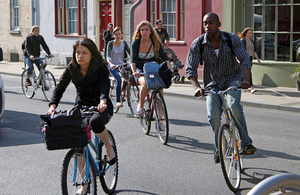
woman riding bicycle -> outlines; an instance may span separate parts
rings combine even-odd
[[[127,57],[127,51],[130,55],[130,49],[126,42],[122,39],[122,37],[123,33],[121,28],[119,27],[115,27],[112,34],[115,38],[115,39],[109,42],[107,46],[107,56],[108,68],[111,74],[115,79],[117,81],[116,84],[116,105],[117,107],[121,107],[123,106],[121,100],[120,101],[121,87],[122,81],[116,65],[119,65],[124,63],[124,59],[128,58]]]
[[[96,136],[98,136],[104,143],[107,151],[108,161],[109,164],[114,164],[116,161],[114,150],[109,140],[108,132],[105,126],[109,121],[113,114],[113,106],[109,96],[109,90],[110,86],[109,73],[106,63],[99,52],[96,45],[91,39],[85,38],[74,43],[73,48],[73,57],[71,63],[68,64],[59,81],[53,93],[47,113],[48,115],[55,111],[67,87],[71,81],[75,85],[77,94],[75,103],[80,105],[92,106],[96,106],[99,112],[91,117],[90,124]],[[86,191],[86,185],[80,190]]]
[[[144,101],[146,96],[149,92],[146,87],[145,78],[140,74],[144,72],[143,71],[144,64],[147,62],[151,62],[155,61],[158,63],[165,61],[167,61],[167,65],[169,69],[173,72],[169,59],[165,53],[163,49],[162,44],[160,40],[151,23],[147,21],[143,21],[138,25],[133,37],[131,48],[131,67],[135,78],[137,83],[141,85],[140,92],[140,101],[137,107],[137,111],[139,116],[143,116],[144,111],[143,106],[144,108]]]
[[[40,45],[42,45],[42,46],[45,51],[49,56],[54,57],[51,53],[44,39],[40,34],[39,36],[39,26],[36,25],[32,26],[32,27],[30,35],[27,36],[25,45],[24,56],[24,60],[27,65],[28,65],[27,75],[31,75],[33,71],[33,60],[36,65],[39,71],[40,69],[40,64],[42,64],[42,62],[40,59],[36,60],[34,60],[35,57],[39,57],[40,55]],[[26,82],[29,85],[31,85],[31,81],[30,81],[29,77],[27,77]]]

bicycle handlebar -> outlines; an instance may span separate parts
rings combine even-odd
[[[224,95],[228,93],[229,91],[234,90],[241,90],[239,91],[245,90],[240,87],[242,86],[232,86],[230,87],[225,90],[213,91],[215,90],[209,89],[202,89],[202,93],[205,97],[206,96],[211,93],[212,94]],[[201,98],[202,97],[198,97],[197,99]]]
[[[53,58],[49,55],[44,56],[46,57],[35,57],[34,60],[39,60],[39,59],[43,60],[51,58]]]

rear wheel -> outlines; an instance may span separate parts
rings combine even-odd
[[[139,102],[139,90],[138,86],[131,86],[130,83],[127,83],[127,97],[128,105],[130,109],[133,116],[138,117],[137,108],[137,106]]]
[[[82,186],[83,189],[85,185],[89,185],[87,187],[87,194],[97,195],[96,173],[94,168],[91,164],[91,160],[89,160],[89,178],[86,179],[86,165],[84,152],[82,152],[82,149],[71,149],[67,154],[64,160],[62,169],[61,180],[61,186],[62,194],[76,194]]]
[[[116,80],[114,78],[110,78],[110,93],[109,93],[111,101],[112,101],[113,107],[113,112],[116,113],[117,113],[119,109],[120,108],[116,106]]]
[[[168,139],[169,135],[169,127],[167,111],[166,105],[164,100],[161,94],[159,93],[157,93],[154,98],[154,102],[156,115],[156,128],[158,132],[159,137],[162,144],[167,144]]]
[[[151,125],[151,111],[150,106],[148,100],[148,95],[146,99],[145,98],[144,107],[144,114],[143,116],[139,118],[142,128],[144,134],[148,135],[150,131]]]
[[[117,185],[118,177],[118,161],[116,161],[114,165],[104,164],[104,163],[106,156],[106,149],[104,144],[101,145],[103,146],[99,148],[100,162],[100,166],[101,166],[103,171],[105,172],[100,175],[100,182],[104,191],[108,194],[110,194],[114,193]],[[108,129],[109,140],[113,147],[114,147],[115,151],[116,158],[118,159],[116,143],[112,133]]]
[[[51,97],[56,86],[56,81],[54,76],[51,72],[47,71],[45,71],[43,76],[42,87],[43,93],[47,101],[50,101]]]
[[[35,73],[33,73],[33,75],[29,77],[30,83],[32,84],[27,83],[26,81],[28,76],[27,71],[28,70],[24,70],[21,77],[21,85],[23,93],[27,98],[31,99],[35,94],[35,87],[36,83],[35,83],[33,78],[35,77]]]
[[[237,140],[233,140],[232,131],[230,130],[230,126],[227,124],[223,124],[220,129],[219,134],[219,146],[218,146],[220,154],[221,167],[222,169],[223,175],[227,184],[230,189],[234,192],[238,191],[239,189],[241,178],[241,176],[240,155],[236,144]]]

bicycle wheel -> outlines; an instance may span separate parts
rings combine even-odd
[[[131,112],[134,117],[138,117],[137,108],[137,106],[139,102],[139,90],[138,86],[131,86],[130,83],[127,83],[127,99],[128,105],[131,111]]]
[[[31,99],[35,94],[35,87],[36,83],[35,83],[33,78],[35,77],[34,72],[33,74],[29,79],[31,83],[32,84],[27,84],[26,82],[27,76],[28,78],[27,71],[28,70],[24,70],[21,77],[21,85],[23,93],[27,98]]]
[[[106,157],[106,149],[104,143],[103,146],[99,148],[100,163],[104,170],[104,173],[100,174],[100,182],[104,191],[108,194],[110,194],[114,193],[117,185],[118,177],[118,161],[113,165],[111,166],[107,164],[106,164],[104,168],[104,161]],[[114,148],[116,157],[118,158],[117,151],[116,143],[112,133],[108,129],[108,133],[110,142]]]
[[[144,134],[148,135],[150,131],[151,125],[151,110],[148,100],[149,96],[147,96],[146,100],[145,98],[144,107],[144,114],[141,118],[140,116],[139,118],[142,128]]]
[[[67,154],[64,160],[61,175],[61,187],[62,193],[63,195],[72,194],[76,194],[80,188],[81,187],[85,184],[86,178],[86,169],[85,156],[81,149],[71,149]],[[87,181],[88,183],[87,194],[97,195],[96,172],[94,168],[91,163],[91,160],[89,160],[89,177]]]
[[[47,101],[50,101],[51,97],[56,86],[56,81],[54,76],[51,72],[47,71],[45,71],[43,76],[42,87],[43,93]]]
[[[116,113],[117,113],[119,109],[120,108],[116,106],[116,80],[115,80],[112,78],[110,78],[110,83],[111,81],[110,87],[110,91],[109,96],[112,102],[113,106],[113,112]]]
[[[237,148],[236,140],[233,140],[232,132],[228,124],[223,124],[220,129],[219,134],[218,141],[219,139],[219,146],[218,146],[220,154],[221,167],[222,169],[223,175],[227,184],[231,191],[235,192],[239,190],[240,183],[241,179],[240,158],[239,152]]]
[[[169,127],[167,110],[165,102],[161,94],[159,93],[157,93],[154,97],[154,102],[156,118],[156,128],[158,132],[159,138],[162,144],[166,145],[168,140],[169,134]]]

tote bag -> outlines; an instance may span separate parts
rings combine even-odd
[[[162,79],[159,74],[160,65],[158,63],[154,62],[147,62],[149,63],[145,63],[144,68],[143,67],[144,74],[147,90],[156,90],[161,89],[165,87],[164,81]]]

